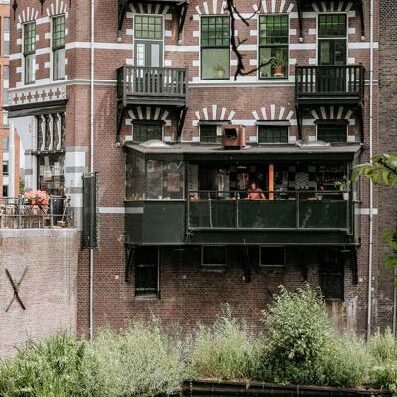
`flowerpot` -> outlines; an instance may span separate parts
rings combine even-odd
[[[274,69],[274,77],[280,77],[278,78],[284,77],[284,75],[283,68],[279,66],[275,66]]]
[[[225,72],[223,70],[219,70],[217,73],[217,75],[219,79],[223,79],[225,75]]]
[[[348,192],[344,192],[343,195],[343,199],[346,201],[350,200],[349,199],[349,193]]]

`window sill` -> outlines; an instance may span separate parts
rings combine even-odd
[[[135,296],[135,300],[138,301],[160,301],[160,299],[158,295],[154,294],[152,295],[141,295]]]

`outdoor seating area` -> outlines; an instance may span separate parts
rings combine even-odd
[[[69,197],[64,197],[48,196],[45,202],[31,200],[25,196],[22,195],[18,197],[6,197],[0,198],[0,229],[29,229],[58,228],[73,227],[73,214]]]

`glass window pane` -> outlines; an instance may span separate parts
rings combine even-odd
[[[158,247],[140,247],[136,249],[135,270],[135,296],[153,295],[158,293],[158,268],[159,270],[158,261]]]
[[[135,38],[140,39],[159,40],[163,40],[163,18],[156,16],[150,16],[136,15],[135,20]]]
[[[147,186],[147,190],[146,195],[147,199],[163,199],[164,174],[163,169],[163,162],[156,160],[147,160],[146,164]]]
[[[47,191],[49,194],[57,196],[64,196],[64,183],[65,179],[64,174],[64,166],[65,154],[52,154],[50,155],[43,155],[39,156],[39,189]]]
[[[258,126],[258,143],[288,143],[288,126]]]
[[[347,141],[347,124],[340,124],[336,123],[334,124],[318,124],[317,129],[317,140],[326,142],[335,143],[341,143]]]
[[[24,46],[23,50],[25,55],[30,54],[35,52],[36,46],[36,25],[33,21],[33,23],[30,23],[24,24]]]
[[[202,48],[217,47],[230,47],[230,20],[229,16],[212,16],[208,17],[204,15],[201,19],[201,44]]]
[[[213,48],[209,49],[202,49],[202,58],[201,62],[202,66],[202,79],[229,79],[230,73],[230,53],[229,48],[225,49],[216,49]]]
[[[202,265],[223,265],[221,266],[227,265],[227,251],[226,247],[208,246],[203,246],[202,249]]]
[[[163,126],[160,124],[134,124],[133,129],[133,138],[134,142],[145,142],[149,140],[162,140],[162,132]]]
[[[33,54],[25,56],[25,84],[33,83],[35,80],[35,71],[36,65],[35,58],[35,54]]]
[[[217,144],[221,143],[222,136],[218,135],[218,125],[206,125],[204,124],[200,126],[200,142],[205,143],[212,143]]]
[[[53,57],[54,56],[53,60],[54,64],[54,80],[58,80],[66,78],[65,77],[65,48],[54,51]]]
[[[319,38],[341,37],[346,37],[347,24],[346,15],[344,14],[320,14],[318,19],[319,31]]]
[[[64,47],[65,45],[65,17],[63,14],[62,16],[54,17],[53,20],[52,29],[53,27],[52,36],[52,46],[55,50],[57,48]]]

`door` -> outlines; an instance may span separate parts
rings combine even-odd
[[[163,66],[163,16],[139,15],[135,15],[135,43],[134,54],[135,66],[142,68],[136,70],[135,91],[150,94],[156,94],[161,93],[163,73],[160,68]]]
[[[318,68],[316,79],[319,93],[340,93],[346,91],[346,71],[347,47],[347,19],[346,14],[319,14],[318,21],[318,65],[323,67]]]

